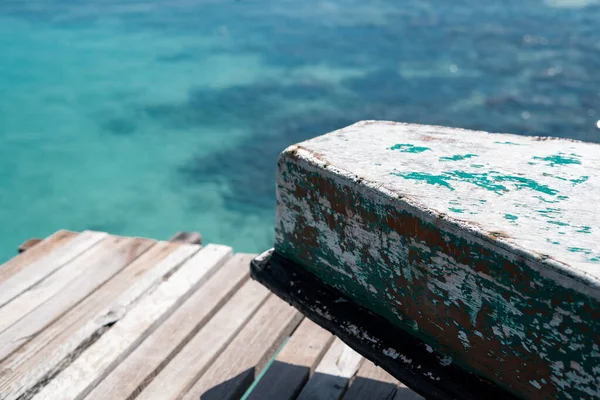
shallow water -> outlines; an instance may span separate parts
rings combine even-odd
[[[180,230],[201,231],[206,241],[230,244],[238,251],[259,252],[273,245],[274,181],[277,154],[288,145],[366,118],[446,125],[500,132],[558,136],[600,142],[600,28],[600,2],[595,0],[547,1],[487,0],[320,1],[210,0],[1,0],[0,5],[0,261],[14,255],[19,244],[27,238],[46,236],[58,229],[91,229],[164,239]]]

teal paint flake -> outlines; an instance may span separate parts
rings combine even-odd
[[[503,142],[497,141],[493,142],[496,144],[500,144],[513,145],[520,146],[521,144],[516,143],[508,141]]]
[[[569,180],[573,183],[573,186],[586,182],[589,178],[589,176],[581,176],[581,177],[577,179],[573,179]]]
[[[376,166],[380,166],[383,164],[379,163],[375,163]]]
[[[458,161],[468,159],[473,157],[477,157],[479,156],[475,154],[471,154],[459,155],[458,154],[451,157],[440,157],[439,160],[442,161]]]
[[[591,254],[591,250],[582,248],[574,247],[569,247],[568,250],[572,252],[574,252],[583,253],[587,255]]]
[[[431,150],[430,148],[426,147],[422,147],[416,146],[412,144],[396,144],[389,149],[392,150],[397,150],[401,152],[410,153],[420,153],[426,151]]]
[[[421,181],[425,182],[431,185],[437,185],[445,187],[453,191],[455,190],[447,181],[449,178],[443,175],[435,175],[426,173],[413,172],[409,173],[391,173],[391,175],[399,176],[400,177],[406,179]]]
[[[560,226],[570,226],[568,225],[570,224],[559,221],[546,221],[550,224],[552,224]]]
[[[460,213],[464,213],[465,210],[463,209],[451,207],[448,209],[453,212]]]
[[[557,201],[548,200],[541,196],[532,196],[537,199],[545,203],[557,203],[560,201],[556,200]],[[557,196],[560,197],[565,197],[563,196]]]
[[[516,221],[518,218],[518,216],[511,214],[506,214],[505,213],[504,218],[511,221]]]
[[[558,176],[547,173],[546,174],[544,171],[543,176],[546,176],[553,177],[553,178],[565,181],[567,181],[567,179],[563,177]]]
[[[591,260],[589,261],[596,262],[600,262],[600,257],[594,257],[589,259]]]
[[[529,165],[537,165],[537,163],[532,162],[528,162]]]
[[[552,189],[545,185],[539,183],[531,179],[517,176],[506,176],[502,176],[498,177],[498,181],[506,181],[511,182],[516,184],[517,188],[521,189],[526,188],[536,191],[541,192],[548,195],[554,195],[558,193],[558,190]]]
[[[543,157],[534,156],[533,159],[538,160],[545,161],[549,163],[548,165],[552,167],[559,165],[567,165],[576,164],[580,165],[581,161],[573,157],[580,157],[572,153],[571,157],[565,155],[560,152],[554,155]]]
[[[482,199],[478,201],[481,203],[484,204],[488,201],[487,200],[483,199]]]
[[[552,244],[556,245],[560,245],[560,242],[551,240],[550,239],[546,239],[546,241]]]
[[[471,167],[476,168],[482,168],[485,166],[481,164],[471,164]]]
[[[576,232],[588,234],[591,234],[591,227],[589,226],[583,226],[578,230]]]
[[[560,195],[556,197],[558,198],[556,199],[562,200],[566,200],[570,197],[564,195]]]
[[[491,191],[497,194],[501,195],[509,191],[506,187],[502,185],[496,184],[494,180],[490,178],[488,173],[471,173],[457,170],[449,173],[447,173],[457,180],[470,183],[483,188]]]

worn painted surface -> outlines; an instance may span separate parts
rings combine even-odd
[[[366,121],[288,148],[280,158],[277,188],[276,250],[395,324],[409,330],[465,368],[478,373],[518,395],[529,398],[600,398],[600,203],[600,145],[570,141],[492,134],[439,127]]]

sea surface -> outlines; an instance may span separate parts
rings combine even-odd
[[[273,246],[274,185],[277,155],[289,145],[368,118],[443,125],[529,135],[546,135],[600,142],[600,0],[293,0],[0,0],[0,262],[16,254],[17,245],[31,237],[44,237],[59,229],[107,231],[111,233],[166,239],[179,230],[201,231],[205,241],[230,244],[238,251],[260,252]]]

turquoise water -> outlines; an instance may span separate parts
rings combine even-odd
[[[382,119],[537,135],[550,135],[600,142],[600,28],[600,2],[595,0],[545,1],[487,0],[324,1],[206,0],[1,0],[0,5],[0,260],[14,255],[19,244],[27,238],[46,236],[60,228],[75,230],[91,229],[165,239],[180,229],[201,231],[206,241],[230,244],[240,251],[259,252],[273,245],[274,178],[277,154],[288,145],[363,119]]]

